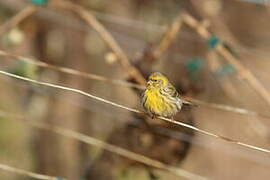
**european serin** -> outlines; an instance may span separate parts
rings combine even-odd
[[[152,118],[156,116],[168,117],[172,118],[178,111],[180,111],[184,101],[181,100],[178,93],[174,87],[164,75],[158,72],[152,73],[149,77],[145,91],[143,92],[142,99],[143,106],[148,113],[152,116]]]

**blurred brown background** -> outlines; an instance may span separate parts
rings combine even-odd
[[[152,59],[148,52],[159,43],[168,27],[182,11],[186,11],[205,24],[208,29],[226,42],[233,54],[240,59],[241,63],[251,71],[268,90],[269,88],[270,48],[270,7],[259,0],[255,3],[235,0],[146,0],[116,0],[112,1],[98,0],[75,0],[71,2],[83,7],[95,15],[116,40],[132,62],[146,77],[152,72],[159,71],[167,75],[182,95],[193,97],[204,101],[231,105],[269,114],[269,105],[246,83],[242,81],[232,67],[228,66],[224,58],[217,54],[197,32],[185,24],[181,26],[176,38],[159,59]],[[0,75],[0,111],[23,114],[33,121],[50,123],[86,134],[158,160],[168,164],[177,166],[195,174],[211,179],[226,180],[243,179],[247,180],[260,179],[270,179],[269,155],[199,134],[190,130],[155,120],[146,119],[152,127],[147,127],[144,122],[145,118],[79,95],[46,87],[34,85]],[[0,116],[0,163],[45,174],[64,177],[68,179],[119,180],[141,180],[155,178],[170,180],[181,179],[169,173],[153,169],[111,153],[47,131],[37,130],[17,120]],[[39,59],[47,63],[113,78],[133,81],[119,64],[119,60],[113,61],[114,54],[97,32],[90,27],[73,12],[51,6],[43,8],[0,36],[0,46],[1,50],[28,57]],[[203,106],[196,108],[185,107],[175,118],[205,130],[247,143],[269,149],[269,119],[248,116],[211,109]],[[7,71],[31,78],[83,90],[99,97],[131,107],[142,109],[140,102],[140,94],[137,90],[100,81],[86,79],[62,73],[45,68],[39,68],[20,62],[7,60],[11,58],[0,57],[1,70]],[[29,4],[29,1],[13,0],[0,0],[0,24],[4,23]],[[12,180],[29,178],[0,170],[0,179]],[[172,133],[178,132],[177,137],[170,137]]]

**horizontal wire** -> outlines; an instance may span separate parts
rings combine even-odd
[[[26,120],[25,116],[3,112],[0,112],[0,116],[10,117],[18,119],[23,119],[28,124],[36,128],[51,131],[60,135],[71,138],[75,139],[84,143],[98,147],[119,155],[127,158],[144,164],[159,169],[167,171],[175,175],[180,177],[184,177],[193,180],[207,180],[207,178],[203,177],[187,171],[183,169],[165,164],[161,162],[147,157],[133,152],[115,145],[110,144],[90,136],[80,133],[64,128],[57,126],[51,125],[47,123],[40,123],[30,120]]]
[[[93,79],[95,80],[107,82],[113,84],[131,88],[135,88],[141,90],[142,90],[146,87],[138,84],[137,84],[118,79],[113,79],[98,75],[90,73],[83,72],[69,68],[53,65],[44,62],[36,59],[35,60],[33,59],[13,54],[0,50],[0,56],[4,56],[13,58],[11,60],[17,61],[21,61],[41,67],[52,69],[57,71],[82,77],[89,79]],[[193,103],[198,105],[220,110],[225,111],[227,111],[235,113],[244,115],[248,115],[258,117],[266,118],[270,119],[270,116],[265,114],[259,113],[255,111],[248,110],[243,108],[235,107],[227,105],[214,103],[210,103],[188,97],[184,97],[184,98]]]
[[[0,74],[1,74],[18,79],[36,84],[55,88],[73,92],[79,94],[83,95],[110,105],[127,110],[131,112],[142,114],[146,114],[146,113],[139,110],[124,106],[114,102],[93,95],[85,92],[81,90],[72,88],[44,82],[39,81],[16,75],[0,70]],[[263,148],[244,143],[241,142],[236,140],[232,139],[219,135],[209,132],[185,123],[163,117],[157,117],[157,118],[165,121],[168,122],[188,128],[201,133],[202,134],[209,136],[235,144],[251,149],[269,154],[270,154],[270,150]]]

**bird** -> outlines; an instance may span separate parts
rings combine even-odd
[[[183,104],[187,104],[191,105],[193,104],[182,99],[181,98],[179,94],[175,88],[170,82],[166,76],[159,72],[153,72],[148,78],[147,84],[145,89],[143,93],[142,94],[142,104],[144,108],[151,117],[154,118],[158,116],[169,118],[173,118],[181,109]]]

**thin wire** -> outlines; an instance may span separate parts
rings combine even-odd
[[[44,62],[39,60],[33,60],[33,59],[13,54],[0,50],[0,56],[4,56],[13,58],[11,60],[19,61],[23,61],[30,64],[55,70],[61,72],[74,75],[85,78],[90,79],[107,82],[113,84],[131,88],[135,88],[141,90],[145,89],[145,86],[140,85],[138,84],[132,83],[118,79],[113,79],[98,75],[90,73],[83,72],[69,68],[53,65]],[[191,102],[198,105],[220,110],[225,111],[227,111],[239,114],[252,116],[266,118],[270,119],[270,116],[265,114],[260,113],[242,108],[221,104],[212,103],[208,103],[203,101],[188,97],[184,97],[182,98],[186,99]]]
[[[197,145],[211,149],[222,151],[230,155],[236,156],[239,157],[244,158],[253,162],[259,163],[268,167],[270,164],[268,161],[269,159],[270,161],[270,157],[266,156],[262,156],[258,154],[252,152],[248,152],[236,149],[230,149],[228,148],[228,144],[214,144],[210,143],[203,138],[199,136],[198,136],[194,139],[190,134],[184,133],[170,129],[159,127],[153,127],[154,133],[181,141],[184,141]],[[85,105],[80,104],[82,103],[76,103],[76,100],[74,99],[60,97],[56,97],[58,98],[74,105],[78,106],[96,113],[102,113],[102,115],[109,116],[113,116],[118,118],[121,117],[119,120],[123,121],[123,115],[120,113],[116,113],[106,109],[102,108],[101,109],[96,107],[91,104]],[[23,116],[21,115],[17,115],[17,114],[0,111],[0,116],[7,117],[9,116],[15,119],[19,119]],[[128,124],[135,128],[137,127],[137,124],[132,124],[132,121]],[[36,87],[32,90],[37,91]],[[14,84],[14,83],[11,85],[18,85],[18,83]],[[100,109],[97,111],[93,110],[95,109]],[[93,108],[88,108],[91,107]]]
[[[130,108],[116,103],[99,97],[93,95],[85,92],[81,90],[58,85],[39,81],[16,75],[0,70],[0,73],[7,76],[22,80],[36,84],[55,88],[69,91],[83,95],[110,105],[124,109],[134,113],[145,114],[145,113],[136,109]],[[197,128],[191,125],[186,124],[172,119],[170,119],[163,117],[156,117],[159,119],[178,125],[188,128],[201,133],[202,134],[206,135],[232,143],[251,149],[258,151],[263,152],[270,154],[270,150],[263,148],[244,143],[219,135]]]

